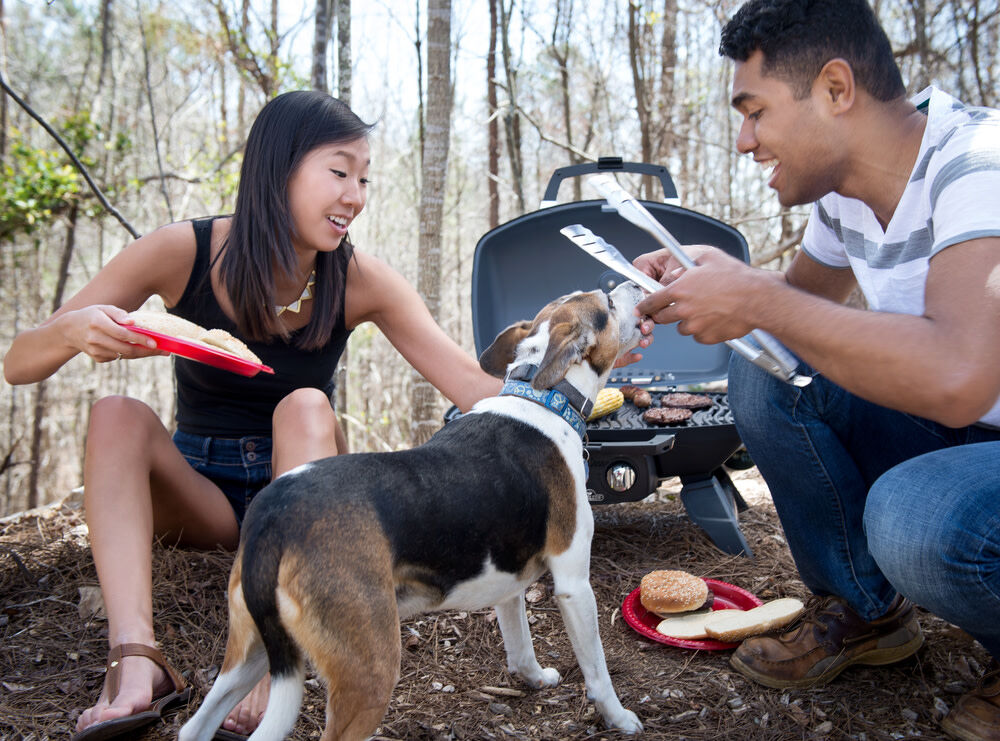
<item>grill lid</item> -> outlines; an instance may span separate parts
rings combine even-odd
[[[476,246],[473,266],[471,298],[476,353],[480,355],[502,330],[514,323],[534,316],[550,299],[575,291],[599,288],[609,291],[624,279],[618,273],[605,268],[560,234],[560,228],[579,222],[615,246],[629,261],[660,246],[644,231],[622,218],[601,199],[560,204],[522,215],[484,234]],[[642,351],[643,361],[614,371],[608,384],[671,385],[690,384],[725,379],[727,372],[730,349],[723,344],[703,345],[678,333],[673,325],[655,327],[653,344]],[[711,244],[744,261],[750,259],[746,240],[736,229],[711,217],[671,204],[645,201],[641,203],[683,244]],[[566,168],[552,177],[564,177],[567,170],[580,168]],[[628,171],[630,162],[621,167]]]

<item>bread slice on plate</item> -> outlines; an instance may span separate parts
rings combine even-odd
[[[668,637],[687,640],[699,640],[709,637],[705,631],[705,621],[712,612],[710,608],[689,612],[678,616],[665,618],[656,626],[656,631]]]
[[[800,600],[793,598],[780,598],[747,611],[733,610],[719,610],[704,618],[704,630],[707,636],[723,642],[731,643],[741,641],[745,638],[778,629],[788,624],[801,614],[804,606]]]
[[[137,326],[214,349],[218,349],[252,363],[261,364],[261,359],[246,346],[243,342],[223,329],[206,329],[197,324],[178,316],[158,311],[138,310],[128,314]]]

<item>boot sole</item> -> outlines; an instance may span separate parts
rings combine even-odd
[[[966,729],[952,722],[950,716],[946,716],[941,722],[941,727],[943,731],[953,738],[962,741],[982,741],[983,736],[971,730]]]
[[[780,679],[757,671],[742,662],[735,654],[731,657],[730,665],[741,674],[762,685],[776,689],[798,689],[826,685],[847,668],[854,665],[878,666],[895,663],[910,657],[917,652],[924,642],[924,634],[920,633],[905,644],[896,647],[872,650],[840,663],[833,665],[824,672],[816,676],[798,679]]]

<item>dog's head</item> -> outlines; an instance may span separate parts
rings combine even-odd
[[[634,309],[643,296],[642,290],[633,282],[625,282],[608,294],[600,290],[573,293],[550,302],[531,320],[515,324],[502,331],[480,357],[480,365],[487,373],[502,378],[511,364],[532,364],[539,368],[530,382],[535,389],[551,388],[566,377],[586,394],[592,389],[594,396],[604,384],[617,358],[637,345],[641,337]]]

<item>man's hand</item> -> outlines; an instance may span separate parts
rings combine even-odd
[[[711,344],[743,336],[754,328],[751,309],[762,280],[771,280],[769,273],[748,266],[740,260],[715,247],[697,245],[684,248],[697,265],[685,270],[668,251],[662,250],[641,256],[633,262],[637,267],[658,280],[665,287],[641,300],[636,310],[638,315],[647,315],[660,324],[677,323],[678,333],[692,335],[701,343]]]

